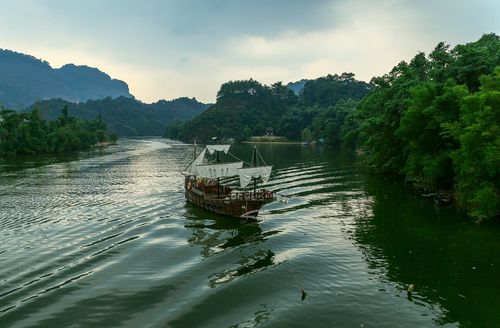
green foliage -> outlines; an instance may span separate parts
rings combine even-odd
[[[480,91],[463,98],[461,109],[461,115],[458,124],[449,127],[451,133],[460,142],[460,147],[453,154],[454,164],[457,175],[457,194],[462,205],[468,209],[470,215],[482,219],[489,218],[500,214],[500,81],[500,67],[497,67],[494,73],[490,76],[485,76],[480,79],[482,87]]]
[[[309,142],[312,141],[312,134],[309,128],[306,128],[302,130],[301,135],[302,140],[305,141]]]
[[[3,110],[0,113],[0,155],[5,156],[21,154],[50,153],[64,152],[78,150],[85,150],[90,148],[98,142],[103,142],[108,140],[106,133],[106,125],[102,120],[98,119],[89,121],[77,119],[73,117],[69,116],[68,107],[64,106],[62,114],[57,120],[49,122],[42,119],[39,109],[35,109],[30,113],[17,113],[13,111]]]
[[[348,132],[346,136],[357,135],[370,155],[370,162],[381,171],[410,176],[426,189],[431,190],[445,189],[454,190],[460,203],[473,217],[484,219],[498,216],[500,209],[499,193],[500,143],[498,135],[500,102],[499,98],[500,84],[498,76],[500,72],[500,38],[493,34],[487,34],[475,42],[458,46],[453,49],[441,42],[427,58],[423,53],[417,54],[409,64],[401,62],[390,73],[372,80],[375,87],[361,102],[356,111],[347,117],[357,120],[359,127],[353,132]]]
[[[330,75],[306,82],[301,92],[301,102],[306,105],[318,105],[323,107],[330,106],[334,106],[339,100],[346,99],[360,99],[366,95],[370,89],[370,85],[356,80],[353,73],[343,73],[340,75]]]
[[[402,151],[403,145],[402,140],[395,135],[399,127],[401,115],[409,106],[411,94],[409,90],[426,80],[428,66],[423,53],[418,53],[409,64],[403,61],[393,68],[391,72],[381,77],[372,79],[375,89],[361,101],[356,114],[356,118],[360,123],[358,134],[364,142],[364,147],[370,150],[372,154],[372,163],[383,172],[394,172],[401,173],[405,160],[405,155]]]
[[[166,126],[163,136],[164,137],[172,139],[179,139],[182,127],[182,123],[177,121],[175,121]]]
[[[402,153],[407,157],[403,172],[407,175],[417,179],[421,185],[427,189],[445,188],[449,189],[453,184],[453,175],[451,153],[458,145],[446,132],[445,127],[459,119],[461,99],[469,92],[464,86],[457,86],[452,79],[443,85],[432,82],[425,82],[411,90],[411,98],[409,108],[401,115],[400,126],[396,132],[396,136],[401,139],[403,144]]]
[[[352,117],[359,102],[351,99],[343,100],[338,101],[335,106],[330,106],[319,112],[317,116],[314,119],[311,126],[312,134],[312,138],[318,140],[323,140],[325,143],[335,145],[347,145],[354,146],[353,139],[348,137],[348,133],[356,128],[357,122]]]
[[[480,84],[480,76],[490,74],[496,67],[500,65],[500,37],[492,33],[490,34],[485,34],[476,42],[463,45],[458,45],[452,50],[451,54],[455,60],[450,64],[451,77],[455,78],[458,84],[466,84],[470,91],[478,91]]]
[[[320,111],[321,109],[316,106],[294,105],[283,115],[278,124],[278,134],[284,136],[289,140],[301,140],[302,135],[302,131],[310,125],[313,121],[313,120]],[[306,140],[302,138],[302,140],[307,141],[311,140]]]
[[[223,84],[218,92],[216,104],[194,119],[182,126],[173,123],[166,128],[165,136],[172,138],[177,138],[188,141],[196,138],[200,140],[208,140],[214,136],[243,140],[263,135],[269,126],[277,134],[285,137],[289,140],[304,140],[303,136],[307,136],[307,141],[319,138],[319,134],[311,125],[316,116],[328,107],[335,106],[340,100],[359,99],[366,95],[370,88],[369,84],[355,80],[353,73],[344,73],[340,75],[330,75],[313,80],[303,81],[305,85],[299,96],[280,82],[275,83],[270,86],[265,86],[254,80],[232,81]],[[303,135],[303,130],[308,129]],[[321,138],[325,137],[323,132]]]
[[[280,83],[276,83],[271,86],[265,86],[254,80],[250,80],[226,82],[222,85],[217,95],[217,103],[203,113],[181,127],[178,137],[183,140],[208,140],[213,137],[232,138],[236,140],[244,140],[251,135],[263,135],[267,127],[276,128],[281,117],[286,111],[288,105],[296,102],[296,95]]]
[[[67,106],[68,112],[68,116],[88,120],[92,120],[97,117],[101,120],[106,123],[109,131],[118,135],[125,136],[150,135],[162,135],[165,131],[165,125],[171,122],[183,122],[194,117],[201,112],[208,106],[195,100],[197,99],[181,98],[169,101],[161,100],[155,103],[150,104],[146,104],[132,98],[120,97],[115,99],[109,98],[88,101],[84,103],[75,104],[59,99],[55,99],[39,102],[25,111],[29,112],[35,108],[39,108],[42,117],[48,120],[55,120],[59,118],[61,107]]]

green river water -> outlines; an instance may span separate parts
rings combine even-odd
[[[248,223],[213,215],[185,203],[182,176],[178,171],[184,168],[194,154],[191,146],[163,139],[126,139],[106,149],[67,157],[29,157],[0,161],[0,327],[433,327],[500,327],[500,228],[498,224],[474,224],[453,208],[436,208],[431,200],[423,199],[402,184],[369,175],[357,155],[328,148],[297,145],[258,145],[261,154],[273,167],[274,176],[265,186],[274,191],[291,196],[287,203],[270,203],[263,208],[258,222]],[[236,155],[249,160],[252,145],[241,144],[231,148]],[[405,292],[409,284],[415,285],[412,298]],[[302,300],[301,288],[308,294]]]

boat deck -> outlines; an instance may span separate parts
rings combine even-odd
[[[274,195],[272,191],[263,189],[256,191],[235,191],[227,185],[220,185],[218,190],[216,182],[208,181],[197,181],[192,177],[186,177],[185,184],[185,195],[188,202],[210,211],[223,215],[238,217],[246,216],[249,212],[256,216],[260,208],[265,204],[274,201]]]

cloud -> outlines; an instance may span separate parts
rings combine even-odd
[[[68,0],[62,1],[46,0],[0,1],[0,12],[5,13],[0,21],[0,47],[25,52],[44,59],[57,67],[70,62],[98,67],[114,77],[125,80],[138,98],[148,102],[163,98],[194,96],[204,101],[213,101],[220,84],[228,80],[254,78],[262,82],[291,81],[347,71],[353,72],[361,79],[368,80],[372,77],[386,73],[401,60],[408,60],[419,51],[430,52],[440,40],[454,44],[474,41],[484,33],[500,31],[498,16],[500,4],[493,0],[421,1],[399,0],[360,1],[337,0],[209,0],[105,0]]]

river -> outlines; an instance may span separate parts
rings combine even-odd
[[[297,145],[258,145],[260,152],[273,167],[274,176],[265,186],[290,197],[287,202],[270,203],[263,208],[258,222],[248,223],[213,215],[185,203],[183,191],[183,176],[179,173],[193,156],[193,147],[164,139],[125,139],[110,148],[64,157],[29,157],[0,161],[0,327],[376,327],[500,327],[500,227],[496,224],[474,224],[454,208],[436,208],[431,200],[422,199],[401,183],[371,176],[366,171],[362,159],[351,153],[326,148]],[[235,154],[249,160],[252,146],[244,144],[232,147]],[[414,284],[414,292],[408,296],[407,287]]]

